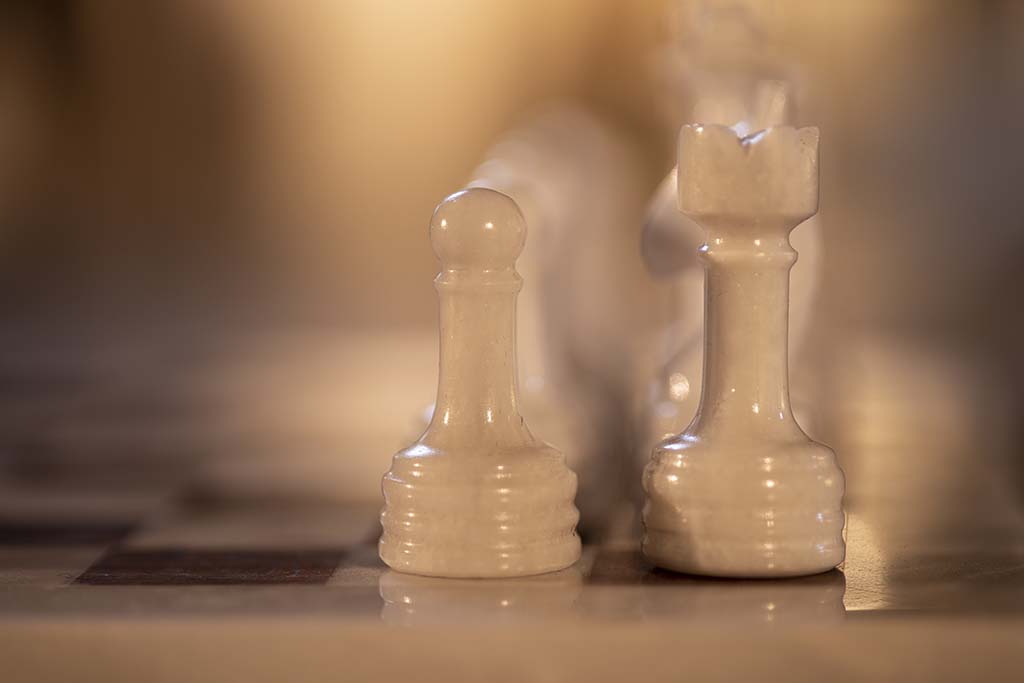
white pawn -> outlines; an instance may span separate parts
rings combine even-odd
[[[842,498],[845,480],[831,449],[808,438],[792,416],[788,386],[788,328],[789,272],[797,257],[788,239],[792,229],[818,211],[818,130],[813,128],[775,127],[746,137],[725,126],[683,126],[679,143],[679,208],[703,226],[706,240],[700,251],[706,267],[703,387],[698,413],[686,431],[657,445],[644,474],[644,554],[658,566],[689,573],[733,577],[781,577],[824,572],[837,566],[844,558]]]
[[[396,454],[383,482],[385,507],[380,517],[384,532],[379,544],[380,558],[393,569],[421,575],[474,578],[532,575],[562,569],[579,560],[581,543],[574,530],[579,517],[574,502],[577,480],[561,453],[532,435],[519,412],[515,354],[515,301],[522,282],[514,263],[525,245],[526,221],[512,199],[494,190],[473,188],[449,196],[435,210],[430,227],[431,241],[443,268],[435,281],[440,301],[440,361],[439,386],[432,420],[420,440]]]

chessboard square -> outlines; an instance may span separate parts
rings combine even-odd
[[[644,558],[638,547],[611,546],[598,548],[587,576],[587,584],[594,585],[619,586],[645,584],[658,581],[659,575],[654,566]]]
[[[326,584],[344,556],[343,550],[317,550],[304,551],[186,550],[116,550],[101,558],[75,580],[80,585],[199,585]]]
[[[192,551],[226,551],[247,553],[259,551],[334,551],[362,544],[379,536],[378,506],[312,506],[302,509],[267,506],[256,509],[218,509],[193,511],[183,510],[178,514],[152,519],[124,542],[126,548],[135,551],[173,550]]]
[[[105,545],[119,541],[133,531],[135,525],[131,523],[92,521],[66,521],[68,522],[0,520],[0,546],[72,546]]]
[[[346,555],[342,564],[338,566],[327,584],[332,587],[361,588],[369,587],[377,588],[381,575],[388,569],[379,556],[377,544],[373,542],[351,547]]]
[[[0,587],[19,586],[28,586],[48,588],[62,587],[69,584],[103,554],[106,546],[102,545],[48,546],[27,545],[23,546],[0,546]]]

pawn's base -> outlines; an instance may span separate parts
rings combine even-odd
[[[496,578],[529,576],[558,571],[572,566],[580,557],[581,547],[579,537],[574,534],[556,540],[526,545],[500,546],[466,546],[442,543],[426,543],[418,544],[385,536],[379,543],[380,558],[395,571],[424,576],[450,578]]]
[[[441,451],[419,444],[396,455],[383,483],[386,505],[380,517],[384,531],[379,544],[380,558],[393,570],[426,576],[460,578],[488,578],[526,576],[561,570],[574,564],[580,557],[581,545],[575,530],[579,515],[573,503],[577,480],[559,452],[547,446],[522,448],[490,457],[479,454]]]

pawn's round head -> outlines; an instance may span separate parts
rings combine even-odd
[[[493,270],[513,267],[525,244],[526,222],[517,204],[508,195],[486,188],[470,188],[451,195],[441,202],[434,211],[430,226],[430,235],[434,251],[446,269],[470,269]]]

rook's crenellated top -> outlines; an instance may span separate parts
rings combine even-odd
[[[785,126],[774,127],[743,136],[732,128],[720,125],[686,125],[680,130],[678,165],[678,200],[680,210],[705,225],[716,222],[738,222],[755,224],[774,219],[791,228],[815,214],[818,208],[818,129],[814,127],[796,128]]]

